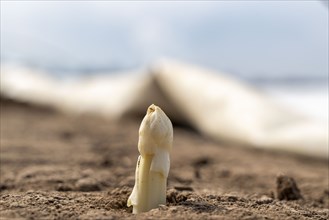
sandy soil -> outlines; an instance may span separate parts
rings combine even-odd
[[[72,117],[52,110],[20,104],[1,99],[1,144],[0,157],[1,161],[0,200],[0,219],[160,219],[329,219],[328,161],[309,158],[277,152],[273,152],[215,143],[192,130],[175,126],[174,148],[171,159],[171,169],[168,181],[167,205],[139,215],[131,215],[131,208],[126,208],[126,201],[133,187],[135,166],[138,155],[137,147],[138,129],[141,118],[114,123],[97,117],[87,116]]]

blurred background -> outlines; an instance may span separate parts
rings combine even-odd
[[[163,1],[152,2],[148,1],[132,2],[106,1],[1,1],[1,65],[6,64],[26,66],[45,70],[50,74],[61,79],[75,78],[100,72],[114,72],[146,68],[161,57],[175,59],[226,73],[255,86],[266,92],[279,101],[320,120],[328,120],[328,1],[315,1],[187,1],[183,2]]]

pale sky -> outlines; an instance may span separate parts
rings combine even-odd
[[[145,67],[160,58],[165,57],[189,62],[221,71],[225,71],[244,76],[323,76],[328,76],[328,7],[318,1],[251,1],[167,2],[146,2],[80,1],[1,1],[1,61],[29,62],[45,67],[77,68],[122,66],[126,68]]]

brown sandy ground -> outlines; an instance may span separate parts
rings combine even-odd
[[[131,215],[131,208],[126,208],[126,201],[133,187],[135,166],[138,155],[137,147],[138,129],[141,118],[114,123],[97,117],[86,116],[72,117],[47,109],[20,104],[1,98],[1,146],[0,157],[1,161],[0,200],[0,219],[160,219],[329,219],[328,161],[296,156],[278,152],[273,152],[215,143],[191,130],[175,127],[174,147],[171,159],[171,169],[168,180],[167,205],[139,215]],[[277,199],[289,199],[290,193],[298,192],[298,189],[276,192],[278,174],[284,174],[295,179],[302,198],[290,201]],[[285,187],[279,178],[280,189]]]

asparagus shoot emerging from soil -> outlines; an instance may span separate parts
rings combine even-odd
[[[166,189],[167,179],[170,167],[170,159],[169,155],[172,147],[173,137],[173,129],[171,121],[163,111],[156,105],[152,104],[148,109],[146,114],[140,126],[139,133],[138,149],[140,153],[140,155],[137,162],[135,176],[135,184],[132,193],[128,199],[127,204],[128,207],[132,205],[134,214],[145,212],[157,207],[161,204],[166,204]]]

